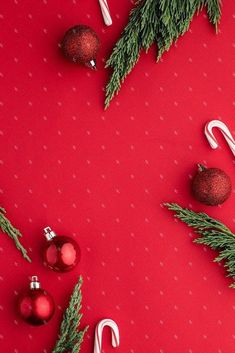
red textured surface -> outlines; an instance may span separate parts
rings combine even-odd
[[[235,186],[234,158],[221,137],[217,134],[222,149],[215,151],[211,150],[203,134],[203,126],[210,119],[221,118],[235,135],[234,58],[235,4],[233,0],[224,1],[220,33],[216,36],[204,13],[194,18],[189,32],[166,54],[158,65],[154,64],[155,48],[142,55],[137,66],[108,110],[103,110],[103,89],[109,74],[103,67],[104,62],[127,20],[128,12],[132,5],[129,0],[109,1],[114,24],[109,28],[104,26],[97,1],[13,0],[0,2],[0,64],[1,96],[0,100],[1,182],[0,204],[6,208],[13,223],[22,230],[24,246],[31,249],[32,265],[23,260],[8,237],[1,234],[0,281],[0,351],[6,353],[50,353],[55,342],[62,313],[79,274],[84,276],[82,325],[90,324],[89,332],[80,352],[89,353],[93,351],[94,326],[100,318],[111,317],[119,324],[122,346],[114,351],[125,353],[232,353],[235,342],[235,291],[228,288],[230,281],[224,277],[224,269],[212,262],[215,253],[192,243],[189,229],[183,224],[174,222],[171,214],[159,205],[165,201],[176,201],[185,206],[192,205],[195,210],[203,210],[225,222],[234,229],[234,195],[221,207],[212,208],[201,205],[192,199],[189,189],[190,179],[198,162],[224,169],[231,177]],[[65,30],[79,22],[94,27],[101,39],[102,48],[97,59],[99,70],[95,72],[69,63],[62,56],[57,45]],[[54,295],[57,308],[55,316],[47,326],[34,328],[26,324],[16,315],[15,304],[17,296],[28,284],[28,275],[38,275],[44,288]],[[43,267],[40,255],[43,242],[42,227],[49,225],[59,234],[75,236],[82,250],[82,263],[72,272],[59,275]],[[104,348],[107,353],[112,351],[109,334],[104,332]]]

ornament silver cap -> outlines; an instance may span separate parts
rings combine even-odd
[[[38,281],[38,277],[36,276],[32,276],[31,279],[30,285],[30,289],[39,289],[40,287],[40,282]]]
[[[45,227],[43,231],[44,231],[44,234],[47,240],[49,241],[55,237],[56,235],[56,233],[48,226],[46,227]]]
[[[94,59],[90,60],[90,61],[88,65],[90,67],[95,70],[97,70],[97,68],[96,63]]]

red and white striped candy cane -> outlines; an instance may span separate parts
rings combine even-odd
[[[213,128],[218,128],[221,132],[222,133],[234,156],[235,156],[235,141],[227,126],[222,122],[218,120],[213,120],[206,124],[204,131],[207,139],[211,147],[211,148],[215,149],[219,146],[217,141],[212,131]]]
[[[110,12],[107,1],[105,0],[99,0],[99,2],[101,9],[104,21],[107,26],[113,25],[112,24],[112,19],[110,13]]]
[[[119,346],[120,345],[119,330],[117,325],[113,320],[109,319],[103,319],[97,324],[95,332],[94,351],[94,353],[102,353],[102,335],[104,327],[107,326],[111,328],[112,340],[112,346],[115,348]]]

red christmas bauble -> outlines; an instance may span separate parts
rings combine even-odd
[[[46,291],[40,288],[40,284],[38,281],[37,276],[33,276],[30,285],[30,289],[19,298],[18,303],[18,311],[22,319],[29,323],[33,325],[41,325],[47,323],[51,319],[53,315],[55,310],[55,306],[54,301],[51,295]]]
[[[62,272],[66,272],[71,270],[77,265],[80,260],[81,256],[81,252],[79,247],[75,240],[69,237],[65,236],[57,236],[54,231],[52,231],[50,227],[45,227],[44,231],[47,241],[46,245],[44,246],[43,255],[44,264],[46,265],[55,271]]]
[[[193,179],[192,186],[192,191],[195,198],[199,201],[207,205],[213,206],[221,204],[226,201],[231,194],[232,190],[232,185],[230,177],[223,171],[218,168],[207,168],[199,164],[199,168],[197,173]]]
[[[66,58],[75,63],[79,63],[96,69],[96,56],[100,46],[100,41],[96,33],[93,29],[88,26],[84,25],[78,25],[69,29],[65,34],[61,44],[62,51]]]

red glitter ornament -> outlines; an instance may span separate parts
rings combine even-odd
[[[217,205],[221,204],[228,199],[232,191],[232,186],[230,177],[223,171],[218,168],[207,168],[203,165],[199,165],[198,164],[199,168],[197,173],[193,179],[192,186],[192,191],[195,198],[199,201],[207,205]]]
[[[71,270],[77,265],[80,260],[81,256],[81,252],[79,247],[75,240],[69,237],[65,236],[57,236],[53,230],[49,227],[44,228],[44,232],[47,242],[44,248],[43,252],[43,256],[44,264],[46,265],[55,271],[62,272],[66,272]]]
[[[62,51],[66,58],[75,63],[80,63],[80,64],[88,66],[92,68],[96,68],[96,56],[100,46],[100,41],[96,33],[93,29],[88,26],[82,25],[78,25],[69,29],[65,34],[61,44]]]
[[[46,291],[40,288],[40,284],[37,276],[32,276],[30,285],[30,289],[19,298],[18,303],[18,311],[22,319],[29,323],[33,325],[41,325],[47,323],[52,317],[54,313],[55,309],[54,301],[51,295]]]

